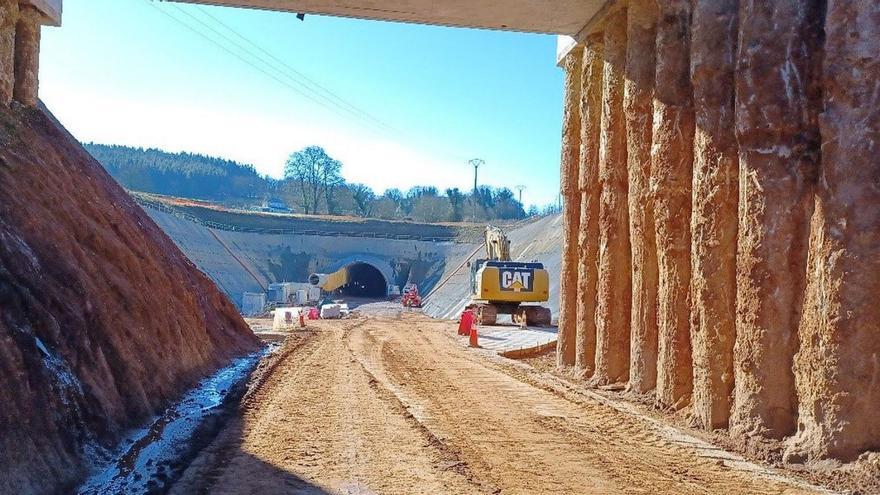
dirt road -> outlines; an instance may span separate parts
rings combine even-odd
[[[649,493],[654,494],[753,493],[758,494],[809,493],[806,489],[756,473],[730,468],[681,441],[671,440],[661,427],[641,417],[625,413],[596,398],[559,389],[553,378],[528,367],[465,348],[454,340],[451,325],[411,314],[319,323],[314,337],[286,344],[285,354],[257,392],[246,399],[241,413],[193,463],[171,493],[273,494],[278,493],[425,494],[500,493]]]

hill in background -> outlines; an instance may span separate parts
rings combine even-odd
[[[223,203],[255,203],[262,200],[273,187],[272,180],[259,175],[253,167],[228,160],[189,153],[170,153],[156,149],[135,148],[123,146],[87,143],[83,146],[94,158],[98,160],[117,182],[131,190],[186,198],[217,201]]]
[[[84,147],[125,188],[133,191],[213,202],[229,207],[298,213],[344,215],[391,220],[411,220],[421,222],[442,222],[516,220],[534,215],[554,213],[558,210],[552,206],[539,210],[533,206],[527,213],[510,189],[482,186],[476,191],[465,192],[453,187],[442,192],[433,186],[415,186],[404,192],[397,189],[388,189],[381,196],[365,185],[348,183],[337,174],[342,165],[324,154],[324,158],[337,164],[335,179],[322,185],[322,192],[317,194],[300,178],[291,173],[291,161],[286,168],[287,177],[279,179],[260,175],[253,166],[219,158],[189,153],[171,153],[156,149],[135,148],[126,146],[85,143]],[[325,153],[318,146],[292,154],[291,160],[307,151]]]

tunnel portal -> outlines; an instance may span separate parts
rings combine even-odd
[[[352,297],[377,298],[385,298],[387,295],[387,282],[380,270],[370,264],[361,262],[357,262],[348,267],[348,282],[338,290],[341,295]]]

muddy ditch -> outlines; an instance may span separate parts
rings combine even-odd
[[[255,373],[281,346],[276,343],[270,343],[261,350],[233,360],[230,364],[200,382],[177,401],[143,427],[131,431],[115,450],[109,451],[97,447],[91,448],[91,459],[95,467],[91,475],[75,492],[81,495],[142,494],[161,494],[167,492],[197,454],[211,442],[237,410],[238,405],[251,386]]]

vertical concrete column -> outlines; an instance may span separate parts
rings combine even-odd
[[[794,362],[799,404],[799,427],[795,441],[787,456],[790,461],[807,458],[835,457],[848,461],[857,457],[862,451],[880,449],[880,415],[877,410],[880,399],[880,296],[880,161],[876,155],[880,138],[880,106],[877,99],[880,82],[880,3],[851,0],[828,0],[827,7],[823,84],[824,108],[820,118],[822,141],[820,178],[818,182],[816,209],[813,217],[808,270],[809,283],[800,330],[801,347]]]
[[[654,123],[652,157],[652,188],[655,194],[655,218],[659,276],[657,401],[665,407],[681,408],[689,403],[692,389],[692,364],[690,334],[689,294],[691,271],[690,248],[690,225],[692,202],[692,183],[694,116],[690,79],[691,9],[689,0],[659,0],[660,13],[657,38],[657,63],[654,105]]]
[[[563,248],[560,281],[560,310],[558,326],[557,363],[559,367],[571,366],[575,365],[577,304],[578,250],[578,242],[580,214],[580,198],[578,186],[580,139],[581,129],[580,104],[582,53],[583,47],[579,44],[563,59],[562,64],[565,74],[564,106],[561,169],[560,181],[563,200]]]
[[[737,43],[738,0],[695,0],[693,4],[691,66],[696,128],[694,142],[693,194],[691,258],[692,266],[691,293],[691,336],[694,370],[692,413],[699,427],[710,429],[728,427],[734,382],[733,356],[736,310],[736,251],[738,200],[738,150],[735,135],[734,106],[735,95],[734,80]]]
[[[739,44],[736,80],[736,124],[739,147],[740,185],[737,267],[737,334],[734,353],[735,393],[730,425],[732,434],[781,438],[795,431],[796,403],[792,360],[798,345],[797,328],[802,306],[812,194],[819,149],[817,110],[819,104],[814,63],[821,62],[817,52],[821,26],[814,26],[822,0],[742,0],[739,13]]]
[[[596,317],[599,236],[598,231],[599,199],[601,192],[599,180],[599,156],[603,87],[604,46],[602,33],[589,35],[585,43],[583,59],[581,114],[581,147],[579,171],[579,186],[581,201],[581,212],[579,237],[578,298],[577,321],[576,368],[583,377],[590,377],[594,371],[596,344]]]
[[[627,154],[626,127],[623,105],[626,53],[627,11],[619,8],[608,13],[605,24],[603,78],[603,105],[600,134],[599,173],[601,188],[599,211],[599,258],[596,319],[597,335],[596,363],[592,384],[597,385],[628,381],[629,370],[631,300],[631,260],[629,236]]]
[[[627,50],[625,71],[624,106],[626,121],[627,142],[629,222],[632,263],[632,295],[629,390],[640,394],[655,388],[657,372],[657,285],[658,281],[653,202],[650,190],[652,133],[652,105],[654,93],[656,39],[658,10],[656,0],[631,0],[628,5],[627,22]]]
[[[16,25],[18,17],[18,0],[0,0],[0,105],[7,105],[11,102],[13,94],[15,77],[14,66],[15,38]]]
[[[15,71],[14,100],[28,106],[36,106],[38,101],[39,52],[40,48],[41,22],[41,15],[35,7],[23,4],[20,8],[20,14],[15,31],[15,58],[14,63]]]

